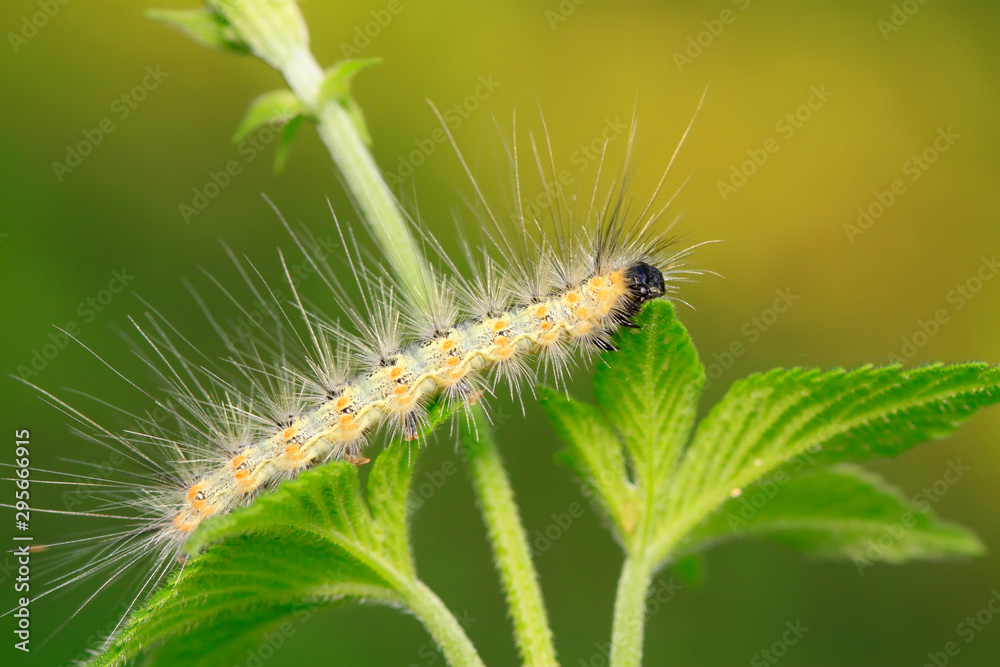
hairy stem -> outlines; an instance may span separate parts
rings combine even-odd
[[[306,26],[293,0],[209,0],[213,7],[223,15],[255,54],[280,71],[303,107],[309,111],[323,140],[361,210],[369,230],[395,271],[400,288],[417,309],[429,310],[435,306],[434,276],[408,223],[369,152],[351,112],[337,99],[322,94],[325,74],[309,50]],[[506,594],[521,655],[527,665],[557,666],[548,620],[513,493],[481,408],[474,412],[479,434],[467,433],[466,441],[474,483]],[[432,633],[452,665],[476,665],[483,664],[460,626],[436,596],[418,579],[404,586],[407,602]]]
[[[354,118],[340,100],[321,94],[325,74],[310,51],[305,24],[294,0],[211,0],[212,5],[226,17],[253,52],[281,72],[292,91],[314,120],[319,134],[344,178],[348,188],[363,213],[363,219],[383,255],[391,261],[400,288],[417,309],[426,310],[432,307],[434,288],[433,275],[408,223],[365,144]]]
[[[459,622],[435,593],[420,580],[415,579],[405,582],[399,582],[398,585],[407,605],[420,620],[432,636],[451,667],[485,667],[475,648],[465,633]]]
[[[462,438],[473,483],[504,590],[523,664],[538,667],[558,665],[547,615],[527,539],[509,480],[490,430],[492,427],[480,405],[473,409],[474,424],[462,424]]]
[[[366,146],[350,112],[335,100],[318,101],[318,92],[324,74],[308,50],[299,50],[283,72],[290,86],[307,108],[313,108],[317,130],[363,213],[365,221],[382,254],[390,259],[401,289],[417,309],[426,311],[433,306],[433,275],[410,227]]]
[[[653,572],[653,568],[646,557],[627,556],[618,583],[614,612],[612,632],[611,667],[637,667],[641,666],[646,610],[646,598]]]

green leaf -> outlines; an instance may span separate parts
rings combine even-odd
[[[165,24],[186,34],[201,45],[220,50],[244,54],[249,52],[249,45],[242,40],[228,23],[223,16],[215,12],[204,9],[178,10],[152,9],[145,12],[147,17]]]
[[[399,599],[364,569],[352,564],[323,540],[304,536],[271,535],[252,538],[244,536],[219,545],[192,562],[133,614],[108,648],[89,663],[96,666],[116,666],[132,663],[141,652],[155,649],[154,665],[188,664],[209,666],[220,664],[236,650],[257,638],[268,624],[298,615],[340,599],[367,599],[393,603]]]
[[[672,304],[667,301],[657,301],[647,305],[634,321],[641,329],[622,329],[615,337],[616,352],[604,353],[595,373],[594,393],[609,423],[622,438],[629,452],[639,483],[649,488],[660,488],[670,476],[694,425],[698,400],[705,377],[704,368],[686,330],[676,317]]]
[[[250,105],[233,138],[233,142],[237,143],[243,140],[259,129],[267,125],[285,126],[304,112],[301,102],[289,89],[278,89],[264,94],[256,98]]]
[[[595,502],[613,521],[617,534],[627,549],[633,549],[632,542],[646,543],[648,532],[665,521],[663,513],[668,495],[668,482],[694,423],[699,393],[704,381],[704,369],[685,329],[676,318],[672,304],[666,301],[649,303],[635,319],[639,330],[623,329],[616,334],[614,341],[618,351],[603,354],[595,375],[594,390],[601,410],[543,389],[543,405],[559,434],[569,445],[562,457],[594,492]],[[628,474],[623,448],[627,453],[633,476]]]
[[[304,116],[299,115],[291,119],[284,127],[279,138],[279,143],[276,152],[273,167],[274,174],[279,174],[283,172],[290,149],[291,144],[297,133]]]
[[[703,555],[699,553],[691,553],[677,559],[670,568],[671,572],[678,577],[685,586],[694,589],[698,589],[702,587],[704,581],[706,564]]]
[[[191,559],[184,569],[134,613],[108,649],[94,660],[93,665],[119,665],[156,646],[156,664],[218,665],[235,650],[252,644],[266,626],[299,617],[317,607],[349,601],[369,601],[396,606],[411,606],[423,586],[417,581],[408,538],[407,496],[420,447],[416,442],[399,442],[387,447],[376,459],[367,481],[367,498],[363,497],[357,467],[345,461],[332,462],[304,472],[256,499],[252,506],[206,520],[190,537],[184,548],[192,555],[209,546],[204,553]],[[432,408],[427,433],[450,414],[439,404]]]
[[[319,102],[335,101],[344,104],[350,95],[350,88],[352,80],[356,74],[365,69],[369,68],[382,62],[382,58],[367,58],[365,59],[347,59],[339,61],[325,71],[323,80],[320,87]]]
[[[766,535],[814,555],[853,557],[860,571],[876,560],[899,562],[915,558],[941,558],[979,554],[982,546],[971,532],[914,510],[896,491],[864,474],[816,467],[900,454],[922,441],[945,436],[980,408],[1000,402],[1000,368],[981,363],[929,366],[911,370],[895,366],[846,370],[777,369],[739,380],[699,424],[686,448],[705,375],[691,342],[668,303],[648,303],[636,321],[641,331],[619,330],[613,339],[620,351],[602,356],[604,365],[596,371],[594,391],[599,409],[549,394],[543,403],[556,429],[569,444],[564,457],[598,497],[596,505],[613,518],[626,555],[618,585],[614,614],[612,664],[635,665],[640,661],[646,593],[654,573],[672,563],[679,575],[692,572],[686,557],[719,540],[740,535]],[[787,487],[754,518],[732,528],[721,517],[730,516],[740,497],[754,497],[782,473]],[[638,508],[640,530],[623,531],[623,514],[630,494]],[[632,475],[622,470],[621,449],[628,451]],[[814,468],[808,476],[790,478],[808,468]],[[891,531],[888,544],[879,530]]]
[[[371,145],[372,141],[364,117],[363,111],[350,94],[351,83],[355,75],[365,69],[381,63],[382,58],[369,58],[365,59],[348,59],[337,62],[325,71],[317,102],[320,106],[325,103],[334,102],[345,108],[350,114],[355,126],[366,145]]]
[[[897,455],[921,442],[947,435],[980,408],[1000,402],[1000,368],[978,363],[927,366],[915,369],[864,366],[855,370],[776,369],[738,380],[691,434],[704,371],[687,334],[667,302],[649,303],[636,320],[642,329],[618,331],[614,341],[620,351],[606,354],[595,374],[596,408],[552,393],[543,393],[543,404],[560,437],[569,444],[563,457],[594,492],[596,504],[610,517],[630,556],[661,564],[735,532],[714,522],[780,475],[788,484],[781,497],[802,490],[801,509],[815,512],[817,522],[811,529],[802,524],[781,538],[811,553],[852,556],[877,527],[872,523],[854,533],[834,529],[831,519],[853,508],[824,502],[834,503],[851,484],[868,491],[854,500],[872,503],[853,511],[883,509],[875,518],[912,510],[886,486],[856,472],[816,471],[834,464]],[[880,557],[885,560],[974,554],[980,546],[970,533],[919,512],[913,532]],[[646,529],[629,532],[626,518],[633,507]],[[632,474],[626,471],[620,451],[627,451]],[[788,482],[804,471],[814,473],[802,481]],[[776,513],[785,505],[776,499],[768,510]],[[809,488],[817,495],[812,503],[804,502]],[[764,522],[745,528],[764,532]],[[724,510],[697,528],[722,505]],[[771,523],[769,535],[779,536]]]
[[[747,488],[740,496],[730,499],[689,537],[684,549],[701,550],[711,543],[743,537],[758,537],[772,540],[816,557],[852,559],[861,570],[875,562],[900,563],[916,559],[937,559],[981,555],[985,549],[979,539],[968,529],[938,519],[925,501],[919,506],[874,474],[852,466],[844,465],[795,475],[781,471]]]
[[[981,363],[947,365],[937,364],[915,369],[865,366],[852,371],[836,370],[777,369],[738,381],[700,424],[671,484],[673,525],[663,531],[659,557],[713,509],[778,467],[806,456],[816,465],[897,455],[923,441],[948,435],[979,408],[1000,401],[1000,369]]]
[[[589,498],[606,517],[612,520],[617,535],[622,541],[635,530],[639,514],[639,502],[634,485],[628,479],[624,454],[619,440],[596,407],[567,397],[563,394],[544,387],[540,389],[541,403],[561,439],[568,445],[559,456],[587,486]]]
[[[639,329],[622,328],[614,339],[618,352],[605,353],[595,373],[594,390],[598,403],[612,428],[620,435],[629,453],[636,484],[644,500],[639,512],[645,517],[645,542],[650,532],[663,523],[669,488],[668,483],[695,422],[697,403],[705,378],[704,368],[686,330],[677,318],[672,304],[666,300],[649,303],[635,319]]]

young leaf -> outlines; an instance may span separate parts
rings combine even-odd
[[[604,353],[595,373],[594,390],[598,403],[611,426],[622,438],[629,452],[638,483],[649,491],[660,491],[671,474],[694,425],[698,400],[705,377],[704,369],[686,330],[676,317],[672,304],[665,300],[648,304],[634,320],[640,329],[622,329],[615,337],[616,352]]]
[[[671,303],[663,301],[648,304],[636,318],[639,330],[624,329],[614,338],[618,351],[603,354],[596,374],[594,388],[601,410],[546,390],[542,391],[543,405],[558,432],[569,445],[563,457],[595,494],[595,501],[612,519],[623,544],[631,550],[633,541],[645,542],[649,527],[661,525],[665,519],[662,513],[667,498],[668,482],[694,422],[698,396],[704,380],[704,371],[686,331],[676,318]],[[635,478],[628,475],[623,445]]]
[[[249,52],[249,46],[236,33],[221,14],[204,9],[178,10],[154,9],[145,11],[148,18],[161,22],[186,34],[200,44],[223,51],[234,52],[244,54]]]
[[[860,569],[877,562],[900,563],[916,559],[937,559],[981,555],[984,549],[978,538],[968,529],[938,519],[927,504],[919,507],[876,475],[852,466],[842,465],[793,476],[781,471],[749,487],[738,497],[730,499],[689,537],[684,546],[685,550],[696,551],[716,542],[743,537],[759,537],[778,542],[817,557],[853,559]]]
[[[106,651],[92,662],[96,665],[118,665],[161,643],[157,664],[218,664],[227,650],[245,646],[267,625],[335,602],[365,600],[401,607],[410,607],[425,624],[454,622],[450,632],[460,627],[416,577],[408,539],[407,498],[420,444],[392,443],[377,457],[368,479],[366,500],[362,495],[356,466],[344,461],[332,462],[304,472],[258,498],[252,506],[207,520],[191,537],[185,547],[192,554],[211,544],[205,553],[192,559],[183,571],[133,615]],[[430,423],[436,425],[447,416],[440,404],[432,409]],[[188,656],[208,656],[189,661]]]
[[[337,62],[325,71],[320,90],[318,102],[336,101],[341,104],[345,103],[350,94],[350,86],[353,79],[360,71],[381,63],[382,58],[368,58],[364,59],[348,59]]]
[[[264,94],[256,98],[250,105],[233,138],[233,143],[238,143],[265,125],[284,126],[292,120],[304,112],[301,102],[289,89],[278,89]]]
[[[597,409],[591,405],[568,398],[563,394],[547,388],[540,388],[541,402],[560,437],[567,445],[560,457],[587,486],[592,500],[603,514],[612,521],[619,539],[623,541],[635,528],[639,510],[635,487],[628,480],[624,455],[620,441]]]
[[[297,133],[303,119],[303,115],[299,115],[292,118],[284,127],[281,132],[273,166],[274,173],[279,174],[283,172],[285,166],[292,142]]]
[[[355,75],[365,69],[381,63],[383,59],[377,58],[347,59],[338,62],[326,70],[321,84],[318,99],[318,104],[333,102],[337,103],[348,111],[355,126],[365,144],[370,146],[372,142],[364,116],[363,111],[350,94],[351,83]]]

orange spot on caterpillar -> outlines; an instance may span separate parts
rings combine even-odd
[[[581,300],[579,294],[574,291],[566,293],[565,298],[566,302],[572,305],[577,303]]]
[[[394,388],[394,393],[397,397],[402,396],[408,392],[408,387],[405,385],[400,385]]]
[[[240,470],[233,474],[240,489],[244,494],[253,492],[255,490],[260,486],[261,481],[255,477],[250,477],[250,470]]]
[[[402,368],[397,366],[398,367],[394,367],[390,370],[389,377],[394,380],[397,379],[403,375],[404,371]]]
[[[575,313],[577,317],[582,318],[587,318],[589,315],[589,310],[585,307],[581,306],[576,309]]]
[[[460,359],[457,357],[450,357],[445,361],[446,365],[453,367],[457,366],[460,362]]]
[[[441,349],[446,352],[447,352],[454,348],[456,344],[455,340],[447,339],[441,343]]]
[[[346,397],[340,397],[335,401],[334,406],[337,410],[343,410],[347,406],[349,402]]]
[[[504,329],[508,326],[508,321],[502,320],[496,320],[493,325],[493,331],[496,332],[502,331]]]
[[[339,417],[338,422],[339,426],[343,428],[350,428],[355,424],[355,419],[353,414],[344,414]]]
[[[505,336],[500,336],[495,340],[495,344],[499,347],[507,347],[510,343],[509,338]]]
[[[190,488],[187,493],[187,498],[192,507],[197,510],[201,510],[206,507],[207,503],[203,489],[206,484],[202,482],[195,485]]]
[[[187,512],[181,512],[176,515],[173,520],[173,524],[175,528],[183,532],[191,532],[195,527],[195,525],[187,521]]]
[[[287,440],[291,439],[296,435],[298,431],[298,427],[287,428],[282,434],[282,437]]]
[[[280,460],[276,462],[280,467],[295,466],[299,465],[306,458],[300,446],[293,443],[286,446]]]
[[[241,455],[234,458],[229,462],[234,472],[233,473],[234,478],[239,482],[241,482],[247,478],[250,474],[249,466],[247,464],[248,457],[245,455]]]
[[[553,326],[552,322],[543,322],[541,326],[542,331],[547,331],[551,330]]]
[[[545,305],[539,305],[535,310],[535,316],[540,319],[545,317],[549,312],[549,307]]]

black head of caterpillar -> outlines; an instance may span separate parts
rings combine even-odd
[[[644,302],[665,296],[666,288],[663,275],[661,271],[648,263],[639,261],[626,269],[625,274],[628,295],[636,313]]]
[[[643,261],[639,261],[626,268],[623,274],[625,281],[625,292],[619,306],[611,315],[612,321],[617,325],[628,328],[640,328],[630,319],[638,313],[645,302],[662,297],[666,294],[667,290],[663,274],[659,269]],[[613,351],[617,348],[607,340],[599,340],[594,342],[600,350]]]

